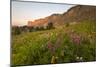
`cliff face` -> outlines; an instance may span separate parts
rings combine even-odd
[[[32,21],[28,21],[28,26],[40,26],[44,25],[48,23],[48,20],[44,19],[37,19],[39,20]]]
[[[96,18],[96,7],[94,6],[85,6],[80,5],[73,7],[63,14],[64,17],[63,18],[64,21],[71,22],[79,22],[85,20],[95,20]]]
[[[34,21],[30,21],[28,22],[28,26],[43,26],[49,23],[50,22],[51,22],[55,25],[61,25],[65,23],[72,22],[78,22],[86,20],[91,20],[96,21],[96,6],[90,6],[82,5],[79,5],[75,6],[71,8],[66,12],[62,14],[52,14],[52,15],[42,19],[38,19]]]

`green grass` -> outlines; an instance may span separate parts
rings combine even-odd
[[[24,33],[19,35],[13,35],[12,38],[12,65],[26,65],[33,64],[31,65],[40,64],[51,64],[52,58],[54,55],[54,58],[53,59],[57,61],[53,61],[56,63],[62,63],[67,62],[65,63],[74,62],[80,62],[95,61],[96,55],[96,32],[95,34],[96,30],[96,23],[94,22],[85,21],[85,22],[80,23],[73,25],[69,25],[68,27],[62,26],[59,27],[55,29],[41,31],[33,32]],[[72,42],[70,36],[70,31],[73,31],[79,35],[81,35],[82,39],[82,40],[80,45],[76,45],[78,44]],[[56,49],[54,54],[52,54],[48,48],[47,49],[48,43],[49,42],[51,42],[53,46],[55,45],[54,49],[57,45],[58,46],[57,49]],[[78,57],[81,57],[81,59],[78,59]]]

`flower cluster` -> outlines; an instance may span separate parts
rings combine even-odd
[[[75,36],[73,36],[72,39],[73,43],[77,44],[78,46],[81,42],[81,37],[77,35]]]
[[[62,35],[60,34],[57,35],[57,39],[55,43],[56,44],[54,44],[49,41],[48,40],[47,47],[51,53],[52,54],[51,63],[54,64],[57,62],[58,57],[55,56],[55,53],[58,47],[59,48],[61,46],[62,42],[61,39],[62,41]],[[65,55],[63,53],[63,51],[61,55]]]
[[[48,40],[47,47],[50,51],[53,55],[54,54],[58,47],[59,49],[60,45],[61,47],[62,41],[61,42],[62,38],[61,34],[58,34],[57,39],[55,43],[56,44],[54,44],[49,41]]]
[[[53,56],[55,52],[55,48],[53,44],[49,41],[47,44],[47,47],[50,51],[52,55],[53,53]]]
[[[83,57],[81,57],[77,56],[76,59],[76,61],[81,62],[83,61]]]
[[[80,44],[82,39],[81,36],[74,31],[72,31],[72,33],[71,31],[69,35],[72,42],[78,45]]]

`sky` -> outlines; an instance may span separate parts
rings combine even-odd
[[[53,14],[58,14],[56,13],[61,14],[65,12],[72,7],[76,5],[59,4],[47,3],[32,2],[24,2],[16,1],[12,1],[12,10],[11,8],[12,12],[11,10],[12,14],[11,13],[12,17],[12,25],[23,26],[23,25],[27,25],[28,20],[29,21],[33,21],[37,19],[44,18]]]

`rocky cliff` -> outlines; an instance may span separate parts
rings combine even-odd
[[[96,6],[92,6],[82,5],[78,5],[76,6],[75,6],[71,8],[67,11],[62,14],[53,14],[49,16],[42,19],[38,19],[34,21],[30,21],[28,22],[28,26],[44,26],[48,24],[50,22],[51,22],[55,25],[61,25],[67,23],[76,22],[80,22],[86,20],[96,21]]]

